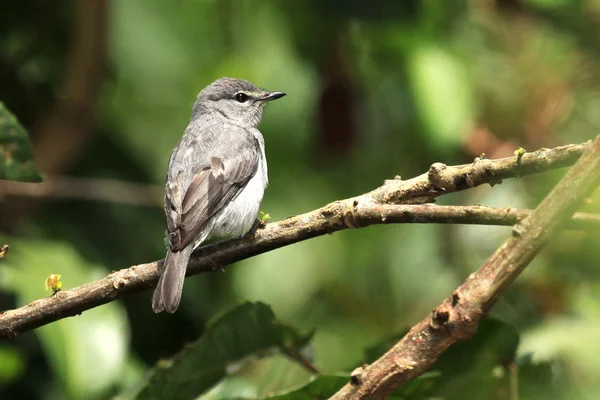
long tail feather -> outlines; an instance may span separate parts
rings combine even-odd
[[[179,305],[181,298],[187,267],[193,246],[189,245],[181,251],[175,252],[169,249],[165,258],[163,272],[153,295],[153,312],[158,313],[164,311],[171,313],[175,312]]]

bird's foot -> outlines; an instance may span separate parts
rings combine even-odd
[[[243,236],[243,239],[248,240],[253,240],[259,228],[261,229],[265,227],[266,226],[266,222],[256,219],[255,220],[252,226],[248,232]]]

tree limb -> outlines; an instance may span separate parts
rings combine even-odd
[[[481,207],[458,207],[421,204],[434,201],[437,196],[470,188],[486,183],[497,184],[503,179],[550,170],[572,164],[590,144],[580,144],[540,150],[520,156],[493,160],[477,160],[471,164],[448,166],[438,163],[432,165],[429,172],[405,181],[398,179],[386,181],[383,186],[360,196],[334,202],[316,210],[267,225],[256,233],[255,237],[230,240],[197,249],[191,257],[187,272],[187,276],[218,270],[223,266],[281,247],[336,231],[382,223],[421,222],[476,223],[509,225],[527,215],[527,211]],[[155,286],[159,276],[158,269],[162,265],[161,261],[138,265],[112,273],[100,280],[71,289],[61,291],[50,297],[36,300],[20,308],[3,312],[0,316],[0,339],[8,338],[63,318],[79,314],[84,311],[136,292]],[[571,222],[578,227],[597,223],[598,217],[579,213]],[[409,203],[414,205],[397,205],[402,203]]]
[[[369,366],[365,366],[354,374],[352,380],[331,398],[335,400],[350,399],[383,399],[390,395],[402,384],[429,370],[443,351],[456,342],[469,338],[476,332],[478,324],[494,304],[497,299],[527,266],[581,203],[600,183],[600,136],[598,136],[579,160],[532,213],[513,227],[513,233],[482,266],[479,270],[469,276],[461,286],[426,318],[415,326],[392,348]]]

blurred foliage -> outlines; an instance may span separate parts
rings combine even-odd
[[[270,183],[261,209],[275,221],[371,189],[397,174],[405,178],[424,172],[432,162],[467,163],[484,152],[490,158],[512,155],[520,147],[528,150],[589,140],[600,128],[599,0],[475,0],[287,1],[181,0],[73,1],[15,0],[3,3],[0,31],[0,99],[28,131],[41,174],[54,159],[53,173],[84,178],[100,178],[163,186],[169,155],[189,120],[190,108],[199,90],[220,76],[242,77],[268,89],[286,91],[289,96],[269,106],[260,129],[265,137]],[[0,346],[0,399],[106,399],[133,392],[159,359],[168,359],[207,332],[209,321],[245,301],[268,303],[278,317],[304,332],[316,330],[306,355],[323,375],[307,385],[310,373],[281,353],[251,360],[242,370],[214,386],[205,398],[299,396],[328,385],[362,363],[367,349],[422,319],[492,253],[511,231],[507,227],[387,225],[337,233],[254,257],[222,272],[187,279],[180,309],[173,315],[153,315],[148,292],[106,305],[9,340]],[[423,378],[420,383],[433,382],[448,396],[457,389],[484,396],[491,387],[502,387],[492,398],[509,399],[516,382],[520,398],[595,399],[600,388],[599,327],[600,303],[600,232],[568,232],[561,233],[504,295],[492,312],[507,324],[483,326],[479,336],[441,357],[437,373]],[[164,257],[162,209],[68,198],[52,199],[17,197],[5,192],[0,180],[0,242],[12,248],[0,262],[0,310],[9,309],[51,294],[43,289],[48,274],[60,274],[64,290],[95,279],[114,270]],[[556,171],[439,198],[440,204],[474,204],[533,209],[565,172]],[[600,195],[596,192],[581,210],[599,212]],[[107,24],[96,24],[99,14],[92,6],[106,9]],[[90,57],[104,72],[89,73]]]
[[[267,397],[266,399],[281,400],[299,400],[322,399],[326,399],[334,394],[349,381],[350,377],[348,376],[319,376],[311,378],[310,382],[299,388],[283,393]]]
[[[311,336],[303,336],[293,329],[276,320],[270,308],[262,303],[245,303],[222,317],[212,325],[198,341],[188,345],[172,359],[159,361],[158,366],[148,375],[146,383],[137,399],[174,399],[193,398],[209,389],[226,376],[228,371],[240,368],[236,363],[242,363],[246,358],[268,354],[270,351],[277,350],[285,354],[299,354],[301,348],[310,340]]]
[[[34,164],[32,150],[27,133],[14,116],[6,108],[2,102],[0,102],[0,179],[38,182],[43,181]]]
[[[517,355],[519,336],[514,327],[494,318],[482,320],[476,334],[469,340],[457,343],[442,354],[431,369],[430,376],[423,375],[417,392],[408,392],[410,399],[428,399],[432,398],[455,399],[464,399],[467,392],[469,399],[536,399],[540,398],[551,399],[563,398],[563,394],[555,383],[550,363],[534,361],[530,353],[521,357]],[[407,330],[366,350],[364,363],[372,363],[406,334]],[[402,387],[402,390],[407,390],[412,382]]]
[[[267,397],[264,399],[291,400],[327,399],[334,395],[339,389],[349,382],[351,376],[320,375],[311,378],[309,382],[301,387],[279,394]],[[435,382],[431,377],[435,374],[429,373],[420,376],[403,386],[387,398],[394,400],[416,400],[432,398],[433,391],[432,388]]]
[[[244,303],[226,314],[210,325],[204,335],[197,341],[188,345],[172,359],[159,361],[157,366],[143,378],[140,385],[118,399],[158,399],[162,400],[196,398],[207,400],[242,398],[257,399],[256,390],[249,390],[248,367],[257,359],[271,356],[276,352],[299,355],[302,348],[308,345],[311,337],[299,335],[294,329],[277,320],[269,307],[261,303]],[[514,328],[496,319],[487,319],[481,323],[475,336],[470,340],[456,344],[441,356],[431,371],[403,385],[389,398],[419,400],[438,398],[464,400],[466,392],[472,400],[515,398],[515,390],[519,399],[560,398],[552,382],[551,364],[545,363],[534,363],[530,354],[517,359],[518,334]],[[269,395],[265,399],[297,400],[312,399],[327,399],[351,380],[351,374],[343,375],[315,375],[300,387]],[[389,340],[385,340],[366,350],[364,365],[372,363],[404,336],[406,332]],[[302,365],[310,360],[292,357],[291,361],[297,361]]]

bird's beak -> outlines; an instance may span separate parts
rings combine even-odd
[[[267,101],[275,100],[280,98],[286,95],[286,93],[282,92],[274,91],[276,92],[271,92],[266,95],[266,96],[262,98],[262,100]]]

